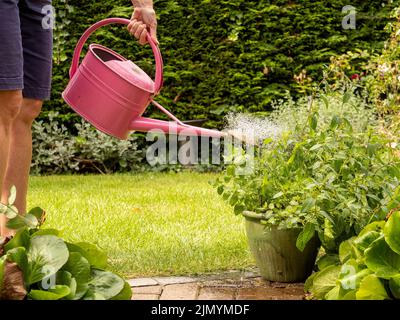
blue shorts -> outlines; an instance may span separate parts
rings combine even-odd
[[[0,0],[0,90],[23,90],[23,96],[27,98],[46,100],[50,98],[51,84],[52,56],[52,34],[51,21],[48,14],[51,12],[47,6],[51,5],[51,0]]]

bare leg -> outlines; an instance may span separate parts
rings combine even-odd
[[[22,94],[21,90],[15,90],[11,91],[0,91],[0,186],[3,186],[5,177],[9,153],[11,138],[11,132],[12,124],[19,112],[21,106],[22,100]],[[6,232],[4,224],[5,224],[5,217],[2,215],[0,215],[0,235],[5,236]],[[7,203],[7,200],[3,202],[3,203]]]
[[[23,99],[22,106],[19,113],[12,123],[10,134],[10,146],[8,156],[8,161],[2,191],[1,201],[5,203],[7,202],[9,191],[12,185],[15,185],[17,190],[17,198],[15,204],[19,212],[22,214],[26,213],[26,200],[28,185],[29,174],[32,156],[32,133],[31,128],[33,120],[39,115],[42,105],[42,101],[31,99]],[[3,228],[4,235],[9,235],[13,233],[12,232]]]

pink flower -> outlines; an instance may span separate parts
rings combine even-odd
[[[360,79],[360,75],[356,74],[354,74],[351,76],[351,80],[359,80]]]

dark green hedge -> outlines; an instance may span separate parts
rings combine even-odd
[[[328,63],[330,56],[358,48],[365,49],[380,49],[387,36],[383,29],[387,22],[392,5],[381,6],[386,1],[366,0],[352,0],[351,4],[358,10],[356,30],[343,30],[341,24],[343,16],[341,8],[350,2],[346,0],[322,1],[299,0],[295,1],[237,0],[155,0],[155,6],[159,19],[159,40],[165,63],[165,85],[159,100],[183,120],[190,119],[209,118],[208,126],[220,126],[223,114],[229,111],[242,111],[261,112],[269,110],[271,101],[280,97],[289,89],[295,95],[297,89],[293,76],[305,68],[314,80],[320,79],[323,65]],[[66,120],[74,117],[59,96],[68,81],[68,70],[73,49],[84,29],[97,20],[113,16],[129,17],[132,11],[129,0],[104,0],[98,1],[54,0],[58,15],[54,59],[53,101],[46,103],[45,110],[60,110]],[[149,72],[153,70],[151,50],[137,45],[122,27],[109,27],[97,33],[90,41],[101,43],[132,59]],[[158,117],[162,116],[153,109],[147,114]]]

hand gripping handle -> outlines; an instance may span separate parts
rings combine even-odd
[[[130,22],[130,20],[122,18],[110,18],[99,21],[87,29],[81,37],[78,42],[75,49],[70,70],[69,74],[71,79],[77,71],[79,65],[80,57],[83,47],[90,35],[100,28],[106,25],[113,24],[121,24],[128,25]],[[163,62],[162,58],[161,53],[157,45],[151,37],[148,31],[147,38],[148,42],[151,47],[155,57],[156,69],[154,84],[154,95],[158,94],[162,86],[163,82]]]

